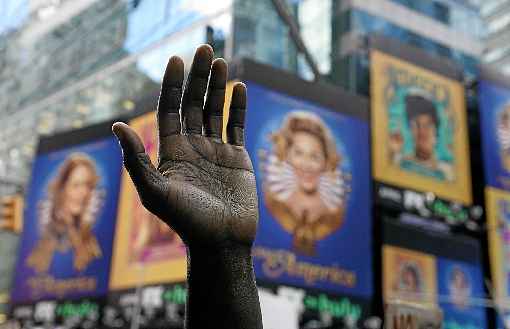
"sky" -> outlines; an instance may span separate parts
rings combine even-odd
[[[29,8],[29,0],[0,0],[0,35],[5,33],[20,26],[28,16]]]

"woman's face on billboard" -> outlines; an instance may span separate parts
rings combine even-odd
[[[406,291],[414,292],[418,291],[418,287],[416,275],[410,270],[405,270],[403,274],[402,281]]]
[[[320,176],[325,169],[326,163],[326,157],[323,146],[319,138],[307,132],[297,132],[293,134],[291,146],[288,151],[287,158],[288,163],[293,167],[297,180],[298,185],[304,192],[309,193],[315,192],[318,189]]]
[[[93,178],[93,175],[90,169],[84,165],[77,165],[71,172],[64,186],[64,204],[71,215],[76,216],[81,214],[84,210],[91,192],[91,182]]]
[[[454,273],[453,278],[453,287],[460,290],[461,289],[463,289],[467,287],[467,281],[465,275],[462,271],[458,270],[457,269]]]

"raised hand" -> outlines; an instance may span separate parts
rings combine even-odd
[[[188,256],[188,298],[186,308],[186,329],[220,328],[237,329],[262,329],[262,323],[251,257],[251,248],[256,232],[258,217],[257,197],[253,167],[244,146],[244,122],[246,107],[246,86],[240,82],[234,85],[227,127],[227,144],[222,141],[223,108],[227,75],[227,63],[220,58],[212,62],[213,52],[211,46],[203,45],[197,49],[184,91],[182,87],[185,66],[179,57],[171,57],[165,72],[157,113],[159,136],[159,157],[157,169],[151,162],[140,139],[133,130],[123,123],[114,123],[113,130],[120,142],[123,151],[124,163],[135,185],[144,206],[164,221],[178,233],[187,246]]]
[[[164,221],[179,234],[186,244],[197,244],[215,247],[225,243],[237,243],[251,245],[255,236],[258,216],[257,198],[253,168],[249,157],[244,147],[244,120],[246,104],[246,88],[241,82],[234,85],[227,130],[228,144],[221,141],[223,117],[223,110],[227,73],[227,64],[222,58],[212,62],[213,52],[209,46],[203,46],[197,49],[183,95],[182,91],[184,65],[180,57],[172,57],[169,61],[164,78],[158,108],[159,150],[159,163],[157,169],[152,165],[141,141],[133,130],[123,123],[116,123],[112,128],[120,141],[123,151],[125,165],[135,185],[144,206]],[[204,96],[207,89],[207,95],[204,107]]]

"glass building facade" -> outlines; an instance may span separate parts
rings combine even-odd
[[[163,1],[83,0],[87,4],[80,11],[65,16],[79,2],[71,1],[35,1],[19,0],[17,5],[30,13],[5,26],[0,33],[0,133],[0,159],[0,194],[8,194],[17,189],[23,189],[27,179],[38,136],[88,125],[115,117],[133,109],[134,101],[147,93],[158,89],[168,57],[173,54],[182,55],[188,64],[197,44],[208,42],[217,45],[217,54],[222,55],[231,32],[231,1],[223,1],[221,5],[212,5],[205,1],[167,0]],[[41,27],[60,20],[50,30],[41,32]],[[44,3],[39,7],[34,9],[32,2]]]
[[[0,123],[0,154],[8,154],[0,158],[0,193],[9,193],[13,187],[22,188],[26,181],[38,135],[79,127],[110,118],[132,109],[134,101],[141,95],[158,88],[167,58],[172,54],[179,54],[189,60],[196,45],[203,42],[210,42],[215,46],[217,54],[228,58],[246,57],[294,72],[307,79],[313,78],[312,72],[302,54],[298,52],[286,26],[277,13],[272,0],[228,0],[211,3],[205,0],[79,0],[24,0],[10,1],[2,0],[2,24],[0,28],[0,113],[4,118]],[[364,94],[368,89],[368,62],[364,39],[376,32],[424,49],[431,53],[452,59],[463,67],[468,76],[476,75],[477,51],[468,52],[421,33],[414,28],[374,13],[369,6],[384,4],[407,10],[430,24],[435,24],[457,36],[462,35],[477,44],[483,32],[477,5],[475,1],[443,0],[426,1],[400,0],[357,1],[353,0],[286,0],[287,11],[296,19],[303,40],[317,65],[323,79]]]
[[[487,28],[486,45],[486,50],[484,54],[484,61],[500,69],[504,74],[510,74],[510,1],[506,0],[489,0],[483,4],[481,12]]]
[[[293,14],[299,26],[303,40],[315,60],[324,79],[365,95],[368,90],[368,62],[366,50],[366,37],[375,33],[400,40],[405,43],[424,49],[431,54],[449,58],[465,69],[467,79],[473,79],[477,73],[477,67],[482,51],[482,39],[485,34],[484,26],[479,11],[479,1],[438,0],[430,1],[408,0],[377,1],[329,0],[321,1],[311,0],[287,1],[289,13]],[[312,78],[309,67],[293,46],[284,24],[276,17],[271,0],[256,1],[237,0],[234,6],[234,55],[246,56],[275,66],[293,71],[305,78]],[[391,18],[374,9],[385,7],[403,9],[431,27],[413,25],[413,23]],[[427,30],[437,31],[439,35],[435,35]],[[258,15],[249,15],[255,11]]]
[[[477,76],[477,67],[480,59],[477,56],[471,55],[428,38],[376,16],[372,15],[360,10],[347,10],[337,17],[333,25],[337,26],[340,33],[337,34],[337,40],[340,45],[336,53],[342,53],[342,36],[354,32],[358,40],[362,40],[372,34],[377,34],[396,39],[400,41],[424,50],[433,55],[444,57],[449,59],[455,62],[464,69],[465,74],[468,79],[472,79]],[[349,54],[342,55],[334,59],[334,69],[331,73],[331,80],[353,91],[368,95],[368,53],[364,51],[356,51]],[[346,74],[341,72],[349,72]]]
[[[447,58],[455,62],[464,69],[465,74],[468,79],[476,77],[481,53],[479,49],[468,51],[456,48],[455,45],[442,41],[440,37],[423,33],[426,27],[416,28],[410,18],[408,23],[403,24],[399,20],[392,21],[386,18],[364,10],[359,6],[351,6],[339,4],[339,9],[332,11],[339,14],[333,18],[333,25],[336,31],[336,44],[338,48],[335,53],[341,55],[334,58],[336,70],[332,75],[333,80],[350,89],[368,95],[368,64],[367,52],[359,51],[364,45],[363,39],[372,34],[377,34],[392,38],[424,50],[430,54]],[[427,23],[431,25],[431,29],[439,27],[438,31],[450,34],[454,37],[463,36],[469,39],[481,50],[481,39],[484,33],[483,25],[477,7],[466,2],[454,1],[427,1],[396,0],[392,2],[411,10],[413,15],[418,19],[431,18]],[[354,49],[344,42],[346,36],[354,36],[360,46]],[[347,71],[347,75],[340,73]]]

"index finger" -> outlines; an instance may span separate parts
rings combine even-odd
[[[169,59],[165,72],[162,84],[157,111],[157,118],[160,138],[175,134],[179,134],[181,131],[181,125],[179,112],[181,100],[184,71],[184,64],[181,58],[177,56],[174,56]]]

